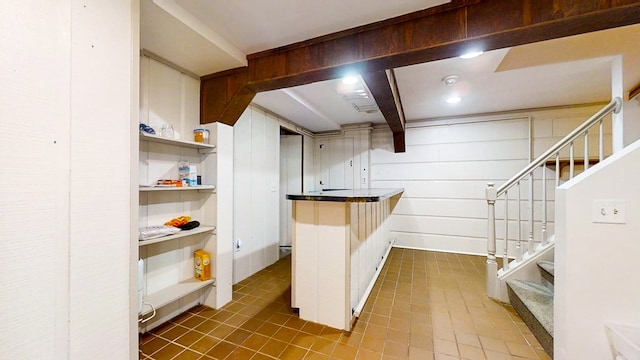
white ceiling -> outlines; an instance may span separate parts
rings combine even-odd
[[[640,82],[640,46],[640,25],[488,52],[477,58],[466,60],[455,58],[394,69],[407,121],[541,107],[608,101],[610,97],[611,59],[623,54],[626,91]],[[141,41],[142,47],[198,75],[203,75],[246,65],[246,55],[415,11],[448,2],[440,0],[348,0],[301,1],[279,0],[143,0],[141,8]],[[297,87],[260,93],[253,99],[255,103],[314,132],[337,130],[341,125],[366,122],[385,123],[379,111],[374,113],[358,112],[351,101],[345,101],[341,80],[331,80]],[[445,85],[441,78],[451,74],[459,75],[459,82],[451,86]],[[453,93],[463,98],[460,103],[452,105],[444,101]]]

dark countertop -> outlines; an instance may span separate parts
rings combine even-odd
[[[372,189],[348,190],[326,190],[311,192],[287,194],[286,199],[291,200],[341,202],[379,202],[402,193],[405,189],[387,189],[376,188]]]

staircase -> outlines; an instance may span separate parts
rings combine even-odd
[[[509,299],[511,304],[549,355],[553,357],[553,305],[554,271],[554,263],[549,261],[538,261],[537,266],[542,277],[542,282],[529,281],[525,280],[510,280],[506,282],[508,290]]]
[[[621,98],[615,98],[607,105],[499,187],[490,182],[485,190],[488,206],[487,267],[487,292],[488,296],[499,301],[510,302],[549,355],[553,358],[553,340],[554,254],[554,244],[556,240],[548,227],[547,211],[547,183],[555,180],[555,188],[560,184],[561,163],[567,162],[569,167],[569,180],[576,175],[576,164],[583,167],[583,172],[587,172],[590,166],[604,159],[604,138],[603,119],[611,113],[618,113],[622,103]],[[590,157],[589,130],[599,127],[598,136],[597,158]],[[576,162],[574,145],[580,137],[584,143],[583,160]],[[503,216],[496,218],[496,203],[503,209]],[[548,177],[547,168],[554,165],[555,177]],[[497,255],[502,257],[503,268],[498,270]],[[539,214],[534,213],[534,202],[540,203]],[[495,236],[498,222],[500,226],[501,238]],[[527,208],[527,213],[522,219],[521,208]],[[501,250],[497,246],[497,239],[501,242]]]

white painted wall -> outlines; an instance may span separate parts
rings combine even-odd
[[[308,131],[257,106],[251,104],[234,126],[234,238],[234,247],[239,239],[241,243],[240,249],[234,248],[233,282],[236,283],[274,263],[279,257],[280,213],[279,215],[280,198],[287,195],[280,192],[280,127],[303,134],[303,182],[305,191],[312,189],[314,169],[312,158],[313,138]]]
[[[585,107],[535,111],[472,118],[411,122],[406,127],[406,153],[393,153],[393,143],[391,133],[386,129],[373,130],[371,144],[371,188],[405,188],[405,192],[395,209],[392,217],[391,228],[396,237],[396,246],[434,250],[478,254],[486,254],[486,234],[487,206],[485,198],[486,182],[495,182],[497,187],[529,163],[530,147],[537,156],[598,110],[601,106]],[[510,241],[517,238],[516,222],[517,214],[515,202],[511,202],[509,209],[510,227],[509,235]],[[547,197],[550,205],[548,215],[553,220],[553,181],[549,181]],[[528,204],[523,202],[521,206],[522,220],[527,219]],[[504,226],[498,222],[497,229],[497,238],[503,238]],[[540,225],[539,220],[534,226],[534,234],[539,240]],[[503,216],[503,205],[498,203],[497,216]],[[541,212],[540,201],[533,205],[537,214]],[[532,125],[533,145],[529,141],[530,131],[529,117]],[[527,237],[528,228],[522,226],[523,240]],[[595,141],[590,141],[590,148],[597,149]],[[533,198],[540,199],[540,194],[537,189]],[[521,191],[524,197],[527,191],[523,184]],[[553,234],[553,223],[547,227]],[[610,135],[610,126],[606,126],[606,133]],[[554,172],[550,170],[547,177],[552,177]],[[516,246],[510,246],[510,253]],[[582,149],[578,143],[575,148]],[[498,252],[502,251],[500,242]]]
[[[302,155],[303,157],[302,135],[280,135],[280,192],[281,196],[279,198],[280,206],[279,246],[291,246],[292,242],[291,235],[292,237],[292,201],[286,199],[286,193],[298,193],[302,191],[303,184],[302,181]]]
[[[278,259],[279,251],[278,245],[279,231],[279,173],[280,125],[274,117],[250,105],[234,126],[234,239],[242,245],[234,251],[234,284],[274,263]]]
[[[640,97],[635,97],[637,98],[623,103],[624,109],[624,138],[625,146],[630,144],[634,142],[640,138]]]
[[[67,1],[5,2],[0,13],[0,46],[2,89],[0,93],[0,154],[4,160],[0,180],[0,222],[3,232],[0,248],[0,301],[2,308],[0,323],[0,354],[6,359],[87,359],[103,353],[118,359],[136,358],[137,344],[132,330],[135,325],[135,314],[130,311],[131,271],[131,134],[137,124],[137,110],[138,54],[138,1],[107,1],[87,2]]]
[[[578,178],[559,187],[557,191],[556,213],[558,218],[558,229],[556,241],[555,266],[554,331],[555,359],[585,359],[612,359],[604,328],[606,322],[622,323],[640,328],[640,272],[638,268],[637,255],[640,251],[640,242],[637,235],[640,231],[640,194],[637,180],[640,175],[640,143],[636,142],[615,154],[584,177]],[[593,203],[594,199],[620,199],[625,201],[626,224],[605,224],[592,222]]]

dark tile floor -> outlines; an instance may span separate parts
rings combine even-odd
[[[511,306],[497,303],[486,297],[484,287],[484,257],[393,248],[361,316],[350,333],[301,320],[290,306],[291,257],[287,256],[276,263],[234,286],[233,301],[219,310],[198,306],[140,337],[140,359],[418,359],[422,360],[469,359],[550,359]]]

